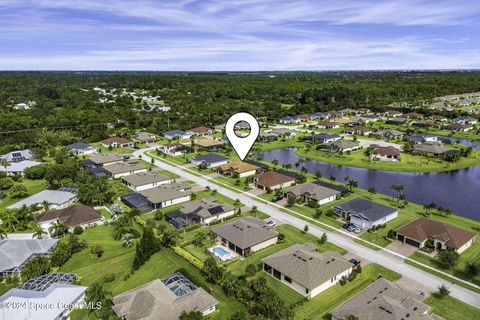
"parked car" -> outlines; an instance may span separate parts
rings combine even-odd
[[[276,195],[272,198],[272,202],[276,202],[281,200],[282,198],[283,200],[283,195]]]
[[[276,224],[273,220],[270,220],[265,223],[270,227],[272,227],[276,226]]]
[[[349,222],[345,223],[342,227],[345,229],[347,229],[354,224],[350,223],[352,222]]]
[[[353,231],[354,233],[359,234],[363,231],[363,229],[359,227],[356,227]]]
[[[355,228],[356,230],[357,227],[355,225],[351,224],[351,225],[347,227],[347,229],[348,231],[353,232]]]
[[[361,260],[353,258],[348,261],[353,264],[355,266],[359,265],[361,262]]]

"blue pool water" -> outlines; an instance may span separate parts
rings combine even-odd
[[[221,247],[215,247],[213,248],[214,254],[215,252],[218,256],[225,257],[230,255],[230,253],[223,248]]]

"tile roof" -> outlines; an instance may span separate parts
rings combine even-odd
[[[273,171],[269,171],[255,175],[254,179],[256,183],[266,187],[272,187],[281,184],[289,182],[295,181],[295,178]]]
[[[70,228],[87,223],[93,222],[98,220],[102,220],[103,218],[99,213],[92,208],[88,206],[81,204],[77,204],[70,207],[62,209],[50,211],[41,214],[36,217],[37,222],[43,222],[57,219],[63,224]]]
[[[192,193],[188,191],[186,191],[191,189],[190,185],[186,183],[172,183],[141,191],[137,192],[144,197],[150,202],[156,204],[166,201],[181,198]]]
[[[221,237],[234,244],[241,249],[245,249],[264,242],[278,236],[278,232],[271,230],[264,221],[254,217],[244,217],[244,218],[212,228],[212,231]]]
[[[236,161],[228,164],[223,165],[218,168],[219,169],[223,171],[230,171],[230,170],[238,173],[242,173],[256,170],[260,167],[244,162],[240,161]]]
[[[445,242],[448,247],[458,249],[477,235],[476,233],[433,220],[422,217],[414,221],[413,221],[399,229],[397,233],[408,237],[409,238],[422,242],[428,239],[437,239]]]
[[[128,144],[132,143],[131,141],[125,138],[121,137],[112,137],[105,139],[100,142],[103,144],[109,145],[114,143],[121,144]]]

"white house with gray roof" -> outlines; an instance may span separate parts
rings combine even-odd
[[[369,228],[384,224],[398,217],[398,209],[390,207],[362,198],[355,198],[333,207],[335,213],[345,218],[350,218],[350,222],[357,226],[364,228]]]
[[[416,297],[406,291],[396,284],[383,278],[381,278],[330,312],[332,320],[341,320],[345,319],[349,316],[353,315],[359,320],[441,320],[442,318],[436,315],[429,314],[431,308],[422,302]]]
[[[147,172],[148,170],[142,163],[138,162],[118,162],[120,163],[116,163],[104,166],[103,169],[106,171],[107,175],[115,179],[138,173]]]
[[[18,162],[26,160],[31,160],[33,157],[31,150],[27,149],[23,150],[18,150],[10,152],[0,157],[4,159],[5,159],[10,162]]]
[[[317,184],[313,183],[305,183],[294,186],[285,189],[284,193],[285,197],[290,198],[294,198],[298,202],[304,202],[308,203],[311,201],[315,201],[318,205],[322,205],[333,201],[340,197],[341,192],[338,190]]]
[[[4,240],[0,240],[0,275],[18,275],[27,261],[36,256],[49,256],[51,251],[55,246],[58,240],[52,239],[6,239]]]
[[[262,259],[263,266],[263,270],[275,278],[293,289],[309,299],[310,299],[338,283],[342,277],[347,277],[351,274],[353,265],[340,254],[333,251],[322,253],[317,252],[314,245],[308,244],[295,244],[287,248]]]
[[[68,151],[75,155],[83,155],[92,154],[97,152],[97,149],[91,145],[86,143],[78,142],[80,143],[76,143],[70,144],[64,147],[68,150]]]
[[[13,209],[17,209],[25,206],[30,207],[33,205],[38,205],[42,206],[44,203],[48,203],[50,209],[58,209],[67,207],[75,202],[77,198],[77,194],[73,188],[71,191],[55,190],[44,190],[15,203],[7,208]]]
[[[270,228],[264,221],[254,217],[244,217],[244,218],[212,228],[212,230],[217,236],[217,240],[232,250],[243,256],[247,256],[255,252],[270,246],[276,244],[278,240],[278,233]]]
[[[42,164],[42,162],[27,160],[22,160],[24,161],[14,162],[10,162],[8,166],[4,167],[5,166],[0,166],[0,172],[4,172],[8,175],[14,175],[18,174],[19,175],[23,175],[25,170],[32,167],[37,166]]]
[[[209,153],[209,154],[200,155],[192,158],[191,162],[195,165],[199,167],[203,165],[207,168],[212,168],[221,166],[227,164],[230,160],[230,158],[218,155],[213,153]]]
[[[150,189],[161,185],[168,184],[172,183],[173,180],[169,177],[165,175],[148,172],[142,172],[122,177],[122,182],[131,189],[135,191],[140,191]]]

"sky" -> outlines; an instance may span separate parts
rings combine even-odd
[[[144,70],[167,71],[251,71],[429,69],[480,69],[480,0],[388,0],[383,1],[373,0],[202,0],[198,1],[182,0],[0,0],[0,70]]]

